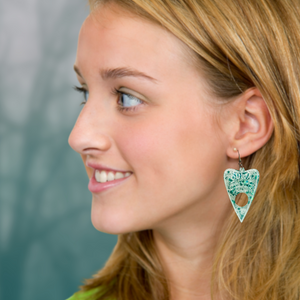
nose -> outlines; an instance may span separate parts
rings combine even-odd
[[[105,151],[109,150],[112,144],[110,137],[106,131],[105,118],[103,120],[101,113],[101,116],[92,108],[85,104],[85,105],[80,113],[76,122],[69,136],[68,142],[72,149],[81,154],[88,154]]]

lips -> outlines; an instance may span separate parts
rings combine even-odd
[[[96,170],[95,173],[95,178],[97,182],[101,182],[102,183],[109,181],[113,181],[117,179],[119,179],[130,176],[131,174],[131,172],[121,172],[109,171],[109,172],[105,170]]]
[[[96,169],[99,170],[104,170],[108,172],[110,171],[115,172],[121,172],[125,173],[128,172],[132,172],[128,170],[123,170],[119,169],[111,168],[103,164],[95,163],[94,163],[91,161],[86,161],[86,166],[92,168],[96,170]]]
[[[98,171],[99,170],[94,170],[93,176],[91,177],[89,182],[88,189],[93,193],[99,193],[110,188],[117,186],[128,180],[131,176],[132,174],[130,171],[130,175],[129,175],[125,177],[108,181],[104,182],[98,182],[96,179],[96,171]]]

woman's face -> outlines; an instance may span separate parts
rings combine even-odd
[[[113,11],[109,6],[96,11],[86,19],[80,32],[75,66],[81,86],[89,92],[88,98],[69,137],[69,143],[73,149],[81,154],[90,181],[89,188],[92,193],[92,223],[100,231],[117,234],[148,229],[158,229],[170,225],[198,222],[202,222],[209,218],[217,217],[221,210],[230,205],[223,179],[227,156],[221,131],[215,120],[216,108],[212,103],[217,100],[209,94],[205,78],[188,63],[184,44],[173,35],[159,26],[139,18],[131,16],[115,6]],[[118,170],[130,176],[98,184],[95,177],[95,169],[107,169]],[[120,91],[119,96],[113,93],[114,88]],[[112,69],[127,68],[122,71]]]

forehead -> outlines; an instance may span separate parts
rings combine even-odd
[[[93,65],[112,66],[129,65],[136,68],[146,67],[148,70],[160,68],[164,66],[169,66],[174,71],[175,67],[181,67],[182,70],[187,68],[188,53],[190,51],[186,45],[171,33],[161,26],[150,21],[132,14],[116,5],[109,4],[94,10],[85,21],[80,31],[76,64],[88,63],[92,59]]]

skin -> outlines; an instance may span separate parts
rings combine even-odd
[[[78,78],[81,85],[89,91],[89,96],[69,137],[69,145],[82,156],[89,179],[93,174],[93,169],[85,165],[89,162],[99,163],[115,169],[134,172],[129,179],[120,185],[92,195],[92,207],[91,216],[94,227],[100,231],[115,234],[152,229],[158,251],[171,286],[171,300],[210,299],[210,277],[213,254],[222,226],[233,212],[224,184],[223,175],[226,168],[238,168],[237,154],[232,148],[238,148],[242,157],[248,156],[263,146],[272,135],[273,125],[265,102],[256,88],[249,89],[228,105],[220,107],[220,100],[213,96],[203,74],[188,62],[186,46],[177,38],[158,25],[131,15],[115,5],[111,4],[93,12],[85,21],[80,32],[75,65],[81,74]],[[156,79],[156,83],[144,78],[130,76],[105,80],[99,75],[102,68],[129,67],[143,72]],[[144,103],[132,102],[136,110],[120,111],[116,108],[119,97],[111,92],[112,87],[139,98]]]

